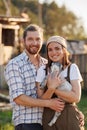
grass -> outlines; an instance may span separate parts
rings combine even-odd
[[[14,130],[13,123],[12,125],[11,119],[12,115],[12,111],[0,111],[0,130]]]
[[[85,130],[87,130],[87,91],[82,91],[82,97],[80,103],[78,105],[79,109],[84,113],[85,119]]]
[[[14,130],[13,123],[12,125],[11,119],[12,115],[12,111],[0,111],[0,130]],[[82,93],[82,97],[80,103],[78,105],[79,109],[84,113],[85,117],[85,130],[87,130],[87,91],[83,91]]]

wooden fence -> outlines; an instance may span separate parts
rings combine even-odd
[[[82,85],[83,89],[87,90],[87,54],[76,54],[72,55],[71,61],[76,63],[77,64],[79,68],[83,78],[83,82]]]
[[[7,87],[7,86],[4,75],[4,69],[5,69],[4,65],[0,65],[0,88],[2,89]]]

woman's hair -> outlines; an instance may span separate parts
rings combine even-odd
[[[67,66],[71,63],[69,57],[70,59],[70,53],[67,51],[68,50],[63,47],[64,56],[62,62],[63,67]]]
[[[64,55],[63,59],[62,60],[63,69],[66,65],[67,66],[71,63],[69,57],[70,55],[66,48],[65,48],[62,46],[63,51]],[[48,45],[47,48],[47,55],[48,63],[46,67],[46,75],[47,73],[47,72],[51,65],[53,61],[51,60],[50,59],[48,55]]]

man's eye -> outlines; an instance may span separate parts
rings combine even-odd
[[[31,41],[34,39],[30,38],[27,40]]]
[[[39,38],[37,38],[36,41],[41,41],[41,39]]]

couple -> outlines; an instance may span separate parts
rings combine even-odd
[[[82,113],[78,111],[76,107],[72,105],[74,101],[75,102],[77,103],[80,99],[81,95],[81,87],[80,83],[82,80],[79,70],[76,64],[72,64],[70,68],[70,82],[72,86],[72,91],[68,92],[69,91],[63,92],[65,91],[57,90],[56,87],[59,86],[63,81],[59,78],[57,72],[53,77],[49,75],[47,81],[47,90],[43,93],[41,89],[41,87],[37,87],[36,84],[36,78],[38,70],[41,66],[45,65],[47,66],[46,68],[46,72],[48,72],[47,70],[50,69],[52,62],[61,62],[62,66],[62,74],[65,78],[67,75],[67,69],[70,62],[68,59],[68,53],[66,48],[66,44],[63,40],[62,42],[62,36],[57,39],[52,40],[51,38],[48,39],[47,46],[48,64],[46,59],[42,58],[39,54],[39,52],[42,46],[43,38],[43,30],[38,26],[34,24],[30,24],[25,30],[23,34],[23,41],[25,48],[24,52],[18,56],[11,60],[9,62],[6,67],[5,72],[5,76],[7,83],[9,87],[10,101],[12,105],[13,113],[12,119],[13,119],[15,130],[55,130],[81,130],[81,125],[83,125],[84,121],[83,115]],[[50,127],[48,123],[50,117],[46,114],[50,114],[53,118],[54,111],[61,112],[60,116],[54,125]],[[40,98],[38,98],[38,91],[40,95]],[[69,111],[69,114],[66,112],[65,111]],[[42,119],[43,121],[43,127],[42,124]],[[61,98],[56,98],[59,96]],[[66,119],[64,118],[69,118],[68,120]],[[65,115],[68,114],[68,116]],[[40,99],[43,98],[45,99]],[[71,129],[70,127],[71,124]]]

